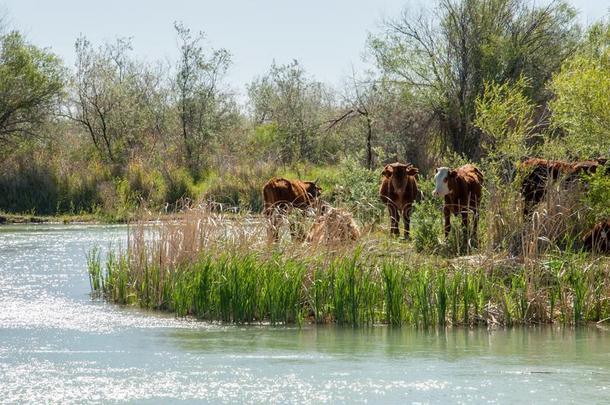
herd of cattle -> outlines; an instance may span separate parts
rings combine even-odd
[[[458,168],[440,167],[435,172],[433,197],[444,197],[444,233],[447,238],[451,229],[451,215],[460,216],[464,227],[468,226],[469,216],[473,217],[473,240],[476,236],[483,183],[483,175],[479,169],[470,163]],[[576,179],[579,175],[595,173],[600,167],[605,169],[606,159],[571,162],[530,158],[521,162],[517,169],[521,172],[521,193],[524,204],[524,216],[529,216],[536,205],[541,201],[550,182],[562,179],[568,181]],[[414,203],[422,199],[423,195],[418,186],[418,169],[411,164],[396,163],[386,164],[383,170],[379,194],[381,200],[388,209],[390,218],[390,231],[392,235],[400,235],[400,218],[404,220],[404,236],[409,239],[410,225],[410,218]],[[305,209],[318,205],[324,214],[325,210],[334,210],[326,204],[319,204],[321,189],[314,181],[291,180],[274,177],[263,186],[264,212],[270,222],[270,236],[277,241],[280,218],[292,208]],[[610,220],[596,224],[594,228],[583,237],[584,246],[589,249],[610,252]]]

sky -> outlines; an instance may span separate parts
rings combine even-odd
[[[243,92],[247,83],[268,70],[273,60],[281,64],[297,59],[309,74],[328,84],[337,85],[354,69],[361,70],[367,66],[363,59],[367,34],[380,31],[382,18],[397,16],[405,6],[416,8],[423,3],[418,0],[222,0],[101,0],[96,1],[78,0],[0,0],[0,13],[6,14],[10,27],[24,32],[29,40],[38,46],[50,48],[70,66],[74,63],[74,41],[82,33],[95,45],[121,37],[131,37],[135,56],[152,61],[160,59],[174,60],[177,55],[177,45],[173,22],[180,21],[195,31],[205,31],[209,45],[215,48],[225,48],[231,52],[233,64],[226,79],[232,87]],[[587,24],[609,13],[610,5],[607,0],[569,0],[580,12],[580,21]]]

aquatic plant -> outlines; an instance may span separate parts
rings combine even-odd
[[[128,248],[117,251],[110,250],[103,259],[98,248],[93,250],[87,256],[91,289],[109,301],[172,312],[179,316],[192,316],[200,319],[238,323],[267,322],[271,324],[291,324],[309,321],[319,323],[333,322],[345,325],[358,326],[386,323],[394,326],[411,325],[423,328],[479,324],[493,326],[550,322],[573,323],[604,320],[610,317],[609,261],[600,259],[591,262],[590,255],[558,253],[546,259],[504,263],[506,258],[485,257],[457,259],[422,255],[401,243],[364,238],[357,244],[322,246],[283,241],[274,245],[265,244],[264,223],[247,216],[226,217],[206,209],[186,211],[183,217],[151,224],[143,222],[130,226]]]

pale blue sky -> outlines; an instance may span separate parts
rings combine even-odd
[[[320,80],[336,86],[350,72],[353,64],[358,70],[364,67],[362,60],[367,32],[378,31],[382,16],[396,16],[405,5],[415,7],[422,2],[405,0],[226,0],[222,1],[102,0],[95,1],[73,0],[0,0],[0,7],[8,16],[11,26],[24,32],[32,42],[40,46],[49,47],[71,65],[74,59],[73,45],[77,36],[83,32],[94,44],[120,37],[133,37],[134,53],[150,60],[164,58],[175,59],[176,43],[173,22],[179,20],[194,30],[206,31],[211,46],[227,48],[232,54],[234,63],[227,77],[232,86],[243,91],[244,85],[257,75],[264,74],[274,58],[278,63],[285,63],[297,58],[310,73]],[[581,11],[580,20],[585,23],[594,21],[608,13],[610,2],[597,0],[569,0]]]

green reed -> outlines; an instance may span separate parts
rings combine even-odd
[[[307,321],[358,326],[385,323],[395,326],[411,325],[423,328],[479,324],[495,326],[549,322],[578,323],[607,319],[610,315],[610,288],[608,264],[586,265],[588,258],[579,256],[563,257],[532,266],[516,266],[509,271],[494,273],[480,267],[425,261],[405,263],[394,256],[379,256],[358,248],[348,253],[329,258],[323,255],[298,255],[275,251],[229,248],[201,251],[194,259],[162,265],[154,252],[148,252],[144,259],[130,251],[109,252],[103,260],[97,248],[88,253],[87,260],[91,290],[113,302],[172,312],[179,316],[191,316],[201,319],[244,324],[262,322],[273,324],[298,324]]]
[[[404,297],[403,293],[404,287],[404,283],[403,279],[404,273],[396,262],[384,262],[381,266],[384,285],[385,299],[385,316],[388,323],[394,326],[401,326],[404,320]]]
[[[100,252],[99,248],[95,247],[87,254],[87,262],[88,272],[91,290],[95,292],[104,290],[104,279],[102,270]]]

